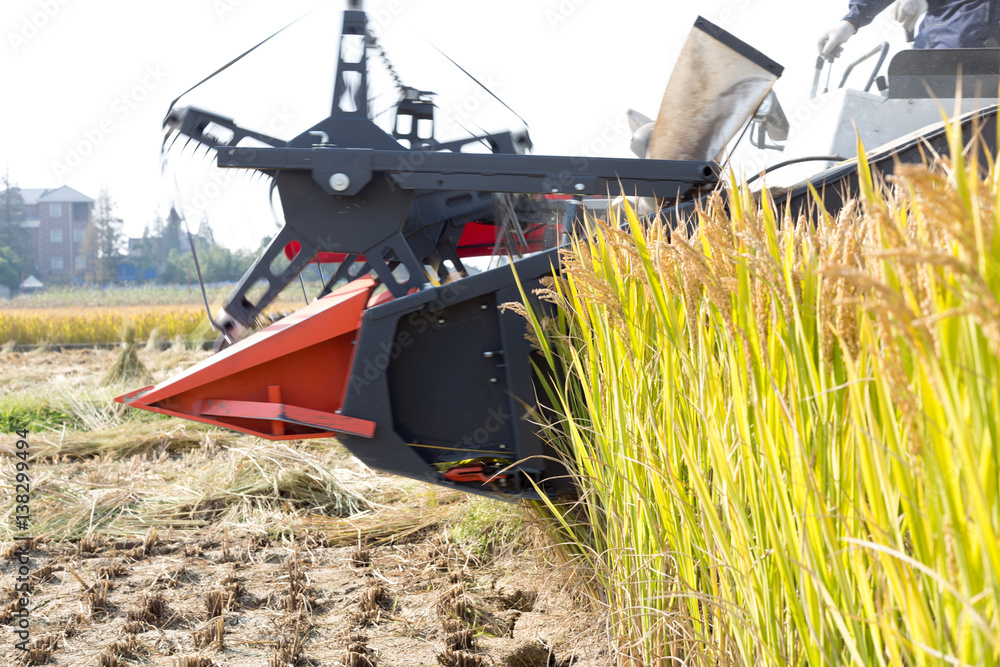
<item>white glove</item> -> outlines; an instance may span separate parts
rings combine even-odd
[[[822,35],[818,43],[818,48],[821,56],[830,61],[839,56],[843,50],[843,45],[849,38],[855,34],[856,30],[853,24],[845,20],[841,20],[837,25],[826,32]],[[905,2],[908,0],[899,0]]]
[[[926,0],[898,0],[894,3],[893,10],[893,16],[896,21],[900,23],[907,32],[912,32],[918,20],[928,9],[928,4]]]

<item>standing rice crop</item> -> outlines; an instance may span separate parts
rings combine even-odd
[[[159,334],[168,338],[177,335],[186,336],[194,330],[202,320],[206,319],[204,307],[196,305],[175,305],[171,306],[134,306],[73,308],[69,307],[7,309],[0,311],[0,343],[12,342],[16,344],[64,343],[111,343],[120,340],[124,328],[131,326],[134,330],[136,340],[145,340],[153,329],[159,329]]]
[[[1000,167],[965,159],[958,127],[951,127],[952,157],[935,168],[902,167],[890,188],[880,186],[860,161],[861,198],[838,215],[790,220],[765,195],[759,201],[733,181],[726,205],[717,196],[699,214],[696,234],[669,233],[661,222],[644,227],[628,209],[629,232],[602,226],[572,244],[561,275],[541,295],[558,306],[554,321],[528,315],[550,369],[540,372],[553,407],[549,431],[577,480],[581,497],[571,506],[545,500],[538,505],[609,609],[620,664],[855,665],[994,665],[1000,663],[1000,235]]]

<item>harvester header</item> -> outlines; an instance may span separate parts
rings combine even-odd
[[[240,126],[232,120],[198,108],[171,108],[165,121],[165,151],[180,140],[213,151],[219,168],[249,170],[268,178],[280,197],[285,224],[235,287],[213,320],[220,330],[219,353],[176,377],[117,398],[131,406],[199,421],[271,439],[336,438],[369,467],[429,482],[507,498],[556,493],[569,486],[557,456],[540,436],[536,410],[540,399],[533,355],[522,316],[500,307],[532,292],[560,270],[559,248],[587,212],[615,219],[608,193],[635,196],[635,206],[674,220],[717,186],[724,149],[768,96],[782,66],[701,17],[684,47],[655,122],[632,113],[637,159],[531,155],[527,131],[485,133],[446,141],[436,137],[433,93],[395,81],[398,94],[391,131],[376,125],[369,104],[369,51],[384,53],[368,26],[361,0],[350,0],[344,16],[331,114],[288,142]],[[255,333],[265,308],[309,266],[337,265],[312,303]],[[806,206],[809,188],[850,191],[856,181],[854,166],[843,163],[785,194],[790,206]],[[872,157],[874,169],[891,170],[894,159],[917,160],[923,143],[941,140],[931,133]],[[511,263],[473,275],[465,260],[504,255]],[[774,100],[767,119],[781,118]],[[824,202],[833,211],[843,193]]]

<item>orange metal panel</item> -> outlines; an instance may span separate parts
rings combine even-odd
[[[326,437],[334,430],[329,419],[292,421],[281,419],[282,429],[274,429],[274,417],[207,415],[201,408],[208,399],[277,404],[334,416],[342,405],[355,348],[354,344],[365,308],[375,287],[375,281],[367,277],[349,284],[163,383],[118,397],[118,401],[137,407],[219,425],[271,439]],[[279,387],[279,401],[274,401],[271,387]]]
[[[278,404],[282,403],[280,386],[277,385],[268,387],[268,402]],[[285,434],[283,422],[279,420],[272,421],[272,435],[278,436]]]
[[[262,403],[246,401],[222,400],[206,400],[201,409],[201,415],[236,417],[273,420],[279,423],[287,422],[310,426],[331,431],[365,437],[374,437],[375,422],[295,406],[272,403]]]

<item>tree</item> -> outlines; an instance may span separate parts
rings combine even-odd
[[[201,277],[207,283],[225,283],[238,281],[253,261],[255,254],[242,250],[231,250],[215,242],[215,235],[206,215],[198,225],[198,233],[189,238],[190,243],[184,243],[184,250],[171,247],[162,254],[167,257],[166,265],[160,269],[159,280],[165,283],[190,283],[198,281],[198,273],[191,248],[198,253],[198,264],[201,268]],[[169,241],[174,239],[180,230],[178,217],[177,226],[172,227],[169,218],[163,229],[164,239],[162,247]]]
[[[181,236],[183,232],[182,227],[181,218],[174,208],[172,207],[164,224],[161,237],[163,245],[161,250],[165,258],[170,250],[181,250]]]
[[[27,247],[28,243],[27,232],[23,226],[24,218],[24,204],[20,189],[10,182],[9,173],[5,173],[2,179],[2,190],[0,190],[0,248],[8,248],[17,264],[18,280],[14,285],[15,289],[20,281],[20,272],[23,267],[24,260],[27,256]]]
[[[197,280],[193,259],[190,253],[186,253],[182,254],[179,250],[173,249],[169,251],[165,265],[158,273],[158,281],[165,284],[191,284]]]
[[[123,221],[114,214],[116,206],[106,186],[101,191],[92,212],[91,223],[87,228],[84,244],[85,252],[97,256],[96,279],[100,284],[114,282],[118,275],[118,264],[122,256],[121,250]]]
[[[195,243],[203,280],[207,283],[234,282],[240,279],[253,260],[253,255],[245,251],[234,251],[217,244],[209,245],[199,238],[195,238]],[[198,281],[197,272],[192,253],[170,250],[166,267],[159,274],[160,281],[169,284],[188,284]]]
[[[203,216],[199,224],[198,230],[196,234],[197,238],[205,242],[209,247],[215,244],[214,234],[207,216]]]
[[[165,243],[165,237],[166,223],[160,214],[156,214],[152,222],[146,225],[142,237],[130,250],[129,260],[137,269],[139,276],[145,276],[151,269],[158,275],[166,268],[169,251]]]
[[[19,287],[21,278],[21,260],[9,247],[0,247],[0,285],[6,286],[11,289],[12,293],[16,291]]]
[[[146,228],[143,238],[136,246],[132,263],[142,272],[150,268],[156,268],[158,281],[167,284],[190,284],[198,282],[198,275],[191,247],[196,251],[203,280],[208,283],[234,282],[240,279],[255,257],[254,253],[241,250],[233,251],[215,242],[209,218],[205,217],[200,221],[197,234],[188,239],[180,217],[172,210],[166,221],[158,215]],[[181,243],[182,234],[185,242]]]

